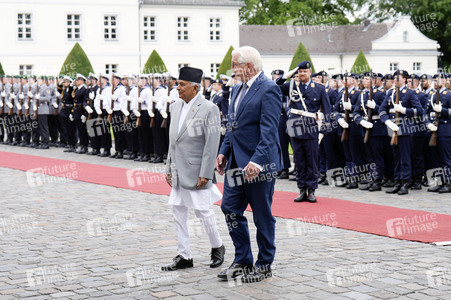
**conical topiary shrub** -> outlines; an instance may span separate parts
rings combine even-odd
[[[0,75],[5,75],[5,73],[2,66],[1,62],[0,61]]]
[[[155,49],[153,50],[144,66],[143,71],[143,73],[162,73],[167,72],[167,69],[162,59]]]
[[[307,50],[304,45],[300,42],[295,52],[291,62],[289,70],[291,70],[298,66],[297,65],[303,61],[307,61],[311,62],[312,66],[312,68],[311,66],[312,72],[315,72],[314,66],[310,56]]]
[[[217,73],[216,78],[219,79],[220,74],[224,74],[229,76],[232,74],[231,65],[232,55],[232,51],[234,50],[233,46],[230,46],[224,58],[221,63]]]
[[[94,72],[93,68],[86,54],[78,42],[77,42],[72,49],[64,62],[59,74],[62,75],[66,75],[74,77],[78,73],[88,77],[90,72]]]
[[[351,72],[354,73],[360,74],[365,72],[369,72],[371,69],[367,61],[365,56],[362,51],[360,51],[351,69]]]

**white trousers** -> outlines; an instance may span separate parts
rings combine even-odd
[[[204,210],[194,210],[196,216],[200,222],[191,222],[188,225],[188,206],[172,205],[174,219],[176,224],[176,230],[178,241],[178,254],[182,256],[183,258],[188,259],[192,258],[190,248],[189,229],[195,232],[199,232],[199,228],[203,228],[209,237],[211,248],[219,248],[222,244],[222,240],[218,232],[214,212],[212,209]]]

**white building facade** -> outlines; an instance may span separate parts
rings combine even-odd
[[[239,47],[239,10],[243,4],[239,1],[198,0],[192,1],[172,0],[80,0],[76,2],[65,0],[0,0],[0,61],[7,74],[58,74],[68,54],[77,41],[87,55],[96,73],[103,72],[136,73],[141,72],[146,61],[153,50],[157,50],[170,72],[177,72],[181,66],[188,65],[203,69],[206,74],[215,74],[229,47]],[[65,66],[65,73],[71,73],[73,66]],[[157,70],[145,70],[150,73]]]

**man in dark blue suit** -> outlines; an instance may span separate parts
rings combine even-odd
[[[281,166],[281,155],[278,134],[278,125],[282,103],[280,91],[276,84],[263,74],[260,54],[255,48],[244,46],[232,52],[232,66],[237,80],[241,82],[233,87],[231,94],[231,102],[229,108],[229,127],[224,140],[220,148],[216,163],[216,168],[221,175],[226,173],[224,185],[223,198],[221,208],[224,213],[229,232],[235,247],[235,257],[231,266],[217,275],[220,279],[227,280],[243,275],[242,282],[257,282],[272,276],[271,269],[275,253],[275,225],[276,221],[271,212],[271,207],[274,190],[275,179]],[[253,268],[253,258],[247,220],[243,213],[249,204],[252,208],[254,222],[257,229],[258,258]]]

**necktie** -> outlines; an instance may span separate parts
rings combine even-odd
[[[243,85],[241,89],[241,93],[239,97],[238,101],[235,102],[235,112],[237,112],[239,105],[243,99],[246,94],[248,87],[246,83],[243,83]]]
[[[301,86],[301,92],[304,93],[306,89],[306,84],[302,83],[301,83],[300,88]]]

